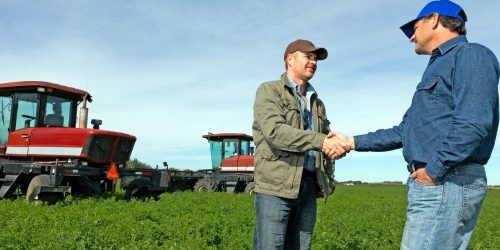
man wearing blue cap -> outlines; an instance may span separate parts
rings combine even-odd
[[[499,120],[498,82],[500,73],[498,61],[494,54],[485,46],[467,42],[465,24],[467,18],[463,9],[458,5],[450,1],[443,0],[431,2],[425,6],[415,19],[400,28],[415,46],[415,53],[430,55],[430,60],[413,97],[411,105],[405,114],[400,124],[389,129],[382,129],[368,134],[345,138],[340,133],[335,135],[348,141],[346,149],[360,151],[386,151],[402,148],[410,176],[407,182],[408,190],[407,218],[400,249],[466,249],[476,223],[487,189],[486,176],[484,166],[490,158],[496,138]]]

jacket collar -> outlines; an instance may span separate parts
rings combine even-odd
[[[292,84],[292,80],[288,78],[288,76],[286,72],[281,75],[281,80],[284,86],[289,89],[292,90],[296,88],[294,86],[297,84]],[[308,82],[307,84],[306,91],[310,91],[315,92],[315,90],[313,86]]]
[[[291,85],[286,72],[281,75],[281,80],[284,86],[289,89],[291,90],[293,89],[292,85]]]

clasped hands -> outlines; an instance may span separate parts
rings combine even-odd
[[[343,157],[348,153],[355,148],[355,145],[353,137],[347,136],[337,132],[332,131],[328,134],[323,143],[322,152],[329,158],[333,160],[339,159]]]

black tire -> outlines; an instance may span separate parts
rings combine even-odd
[[[158,200],[158,194],[149,191],[149,187],[151,187],[151,184],[149,180],[145,178],[139,178],[133,180],[126,186],[125,199],[126,200],[128,201],[134,198],[142,200],[153,197],[156,200]]]
[[[35,176],[35,177],[31,180],[26,193],[26,199],[29,204],[36,202],[36,201],[45,202],[49,204],[54,204],[63,198],[63,194],[59,193],[40,193],[42,186],[50,186],[50,176],[45,174]]]
[[[252,182],[248,182],[244,192],[248,194],[253,195],[254,193],[255,188],[255,184],[252,180]]]
[[[127,186],[133,181],[142,177],[132,176],[125,176],[121,178],[120,179],[120,187],[125,190],[126,190]]]
[[[198,192],[214,192],[215,190],[215,186],[213,180],[210,178],[204,178],[199,180],[195,183],[193,191]]]

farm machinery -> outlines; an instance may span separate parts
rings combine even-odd
[[[38,81],[0,83],[0,198],[12,198],[24,195],[29,203],[38,200],[53,203],[67,195],[91,195],[114,192],[117,179],[121,179],[122,187],[126,190],[124,198],[139,197],[156,197],[160,193],[174,189],[169,182],[169,172],[165,170],[151,169],[135,169],[125,168],[137,137],[123,133],[98,129],[102,124],[102,120],[91,120],[92,128],[87,128],[88,110],[86,106],[92,99],[91,95],[85,91],[53,83]],[[186,177],[194,183],[199,177]],[[81,103],[80,114],[77,122],[77,109]]]
[[[217,134],[207,133],[209,134],[201,136],[209,141],[210,147],[212,169],[202,170],[198,170],[206,176],[197,181],[193,189],[199,192],[213,192],[215,191],[240,193],[241,192],[252,194],[255,186],[253,181],[254,165],[254,148],[252,144],[253,140],[252,136],[241,133],[221,133]]]
[[[207,133],[209,134],[201,136],[209,141],[212,168],[208,169],[203,169],[195,171],[191,170],[184,170],[168,169],[168,165],[165,161],[163,164],[166,168],[167,178],[165,181],[168,189],[164,191],[171,192],[181,190],[191,190],[197,192],[228,192],[253,194],[255,185],[253,181],[254,163],[254,149],[252,136],[242,133]],[[139,177],[126,177],[126,182],[133,180],[140,184]],[[139,192],[136,197],[141,197]]]
[[[253,193],[253,157],[252,136],[240,133],[224,133],[203,135],[210,145],[212,169],[193,171],[187,170],[181,171],[169,170],[166,161],[164,169],[136,168],[127,168],[126,164],[129,159],[137,137],[128,134],[100,129],[103,121],[95,119],[91,121],[92,128],[87,128],[88,112],[87,103],[92,101],[92,96],[86,91],[53,83],[38,81],[0,83],[0,199],[25,196],[29,203],[37,200],[53,203],[69,194],[87,196],[115,192],[118,179],[125,192],[125,199],[150,197],[157,198],[160,193],[182,190],[192,190],[200,192],[228,191]]]

